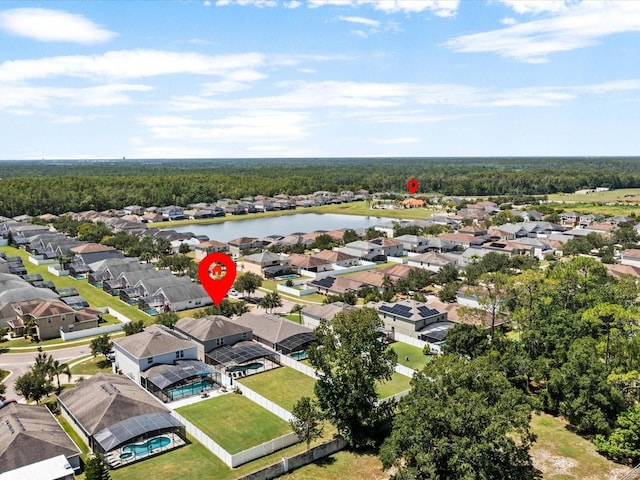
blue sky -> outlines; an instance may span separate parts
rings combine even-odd
[[[81,1],[1,2],[0,12],[0,159],[104,158],[420,156],[638,155],[640,116],[640,1],[453,0],[307,1]]]

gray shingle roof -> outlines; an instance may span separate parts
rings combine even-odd
[[[191,348],[195,346],[192,342],[179,337],[164,326],[155,324],[148,327],[142,332],[114,340],[114,341],[121,349],[126,351],[136,358],[140,359]]]
[[[237,324],[226,317],[217,315],[218,316],[209,316],[197,319],[187,317],[179,320],[175,326],[175,330],[183,333],[202,342],[212,339],[219,338],[251,331],[248,327]]]
[[[27,465],[60,455],[69,458],[80,454],[78,448],[58,423],[45,406],[24,405],[13,403],[0,409],[0,474]]]
[[[169,411],[147,392],[127,377],[120,375],[99,373],[78,384],[75,388],[65,391],[59,395],[59,401],[80,423],[87,432],[94,434],[124,420],[141,415],[152,413],[165,413]]]

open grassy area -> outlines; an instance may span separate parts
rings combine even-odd
[[[391,346],[397,354],[398,358],[397,363],[398,363],[412,369],[421,370],[425,365],[430,357],[423,354],[422,349],[400,342],[394,342]]]
[[[537,441],[534,445],[531,452],[536,468],[542,471],[544,480],[587,480],[616,479],[620,478],[631,469],[610,461],[597,453],[593,444],[587,440],[573,433],[566,428],[567,423],[563,420],[546,414],[533,415],[532,424],[532,430],[537,436]]]
[[[289,473],[279,478],[290,480],[324,480],[335,479],[364,480],[379,480],[388,479],[389,475],[382,471],[382,465],[378,457],[372,454],[363,454],[346,451],[342,451]]]
[[[240,380],[241,384],[245,385],[251,389],[289,411],[291,411],[296,401],[303,396],[314,397],[314,390],[315,380],[308,376],[291,368],[285,367],[281,367],[276,369],[247,377]]]
[[[93,375],[101,372],[104,373],[112,373],[112,368],[111,363],[106,360],[101,354],[96,357],[89,357],[84,361],[74,366],[70,370],[73,375]]]
[[[40,273],[44,279],[53,281],[57,288],[63,288],[74,287],[78,290],[79,294],[87,300],[92,307],[111,307],[134,321],[143,320],[147,325],[153,323],[153,319],[135,307],[126,304],[120,301],[118,297],[111,296],[103,291],[88,284],[86,279],[77,280],[69,276],[58,277],[49,273],[46,265],[37,266],[28,261],[28,253],[24,250],[6,246],[7,247],[0,247],[0,251],[4,251],[9,256],[13,256],[17,255],[21,257],[28,273]]]
[[[230,453],[237,453],[283,435],[291,431],[288,423],[241,395],[227,394],[177,409],[177,411]]]
[[[601,192],[579,193],[570,193],[548,194],[547,197],[549,201],[556,202],[572,202],[583,203],[598,202],[606,203],[610,202],[623,203],[631,203],[635,201],[640,201],[640,188],[630,188],[628,189],[620,189]]]
[[[378,398],[383,399],[404,391],[410,389],[410,383],[411,379],[408,377],[395,372],[394,372],[392,376],[391,380],[377,385],[378,393]]]

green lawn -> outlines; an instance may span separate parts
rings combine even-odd
[[[630,469],[608,460],[597,453],[593,444],[587,440],[566,429],[567,424],[564,420],[545,414],[533,415],[532,424],[532,430],[537,436],[537,440],[531,451],[535,467],[542,471],[544,480],[585,480],[614,479],[621,478]]]
[[[426,364],[430,357],[423,354],[422,349],[400,342],[394,342],[391,346],[397,354],[397,363],[415,370],[421,370]]]
[[[571,193],[567,194],[560,193],[547,195],[548,200],[554,202],[576,202],[580,203],[601,202],[605,203],[614,202],[626,203],[626,200],[640,200],[640,188],[630,188],[628,189],[623,189],[611,190],[603,192],[595,192],[580,194]],[[633,197],[625,197],[625,195],[633,195]]]
[[[410,389],[410,378],[395,372],[394,372],[392,376],[391,380],[377,385],[378,393],[378,398],[383,399],[404,391]]]
[[[389,475],[382,471],[382,465],[379,459],[376,455],[363,453],[355,453],[348,451],[342,451],[322,459],[278,478],[289,480],[325,480],[338,479],[361,480],[379,480],[388,479]]]
[[[84,361],[76,365],[71,368],[71,373],[74,375],[93,375],[101,372],[104,373],[112,373],[112,368],[111,363],[106,360],[101,354],[96,357],[89,357]]]
[[[179,408],[177,411],[230,453],[236,453],[291,432],[290,424],[241,395],[227,394],[194,404]]]
[[[291,368],[285,367],[281,367],[276,369],[254,375],[241,379],[240,383],[244,385],[289,411],[291,411],[296,401],[301,397],[305,396],[314,398],[314,390],[315,380],[308,376]]]
[[[1,382],[11,373],[7,370],[4,370],[0,369],[0,382]]]

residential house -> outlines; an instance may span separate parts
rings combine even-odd
[[[357,256],[351,255],[339,250],[324,250],[313,254],[314,257],[327,261],[334,265],[341,267],[347,267],[354,266],[359,264],[359,259]]]
[[[259,239],[251,237],[241,237],[229,241],[228,244],[230,253],[235,256],[239,256],[243,255],[247,252],[253,250],[262,248],[262,243]]]
[[[291,260],[288,256],[273,253],[268,251],[245,256],[243,260],[243,271],[256,274],[266,278],[270,278],[286,274],[291,272]]]
[[[174,326],[174,330],[189,339],[197,345],[197,358],[201,361],[208,363],[206,355],[213,350],[222,346],[232,346],[239,342],[252,340],[252,333],[251,329],[236,323],[227,317],[216,315],[196,319],[188,317],[180,319]]]
[[[17,315],[16,319],[8,322],[8,326],[17,334],[28,328],[33,328],[39,339],[46,340],[60,337],[60,331],[68,332],[84,330],[97,327],[99,319],[98,315],[77,316],[74,308],[59,300],[47,300],[35,299],[16,303],[14,307]]]
[[[407,252],[418,253],[422,253],[426,251],[429,245],[429,242],[427,238],[416,235],[404,234],[393,239],[401,243],[403,250]]]
[[[332,264],[328,261],[313,255],[291,254],[290,257],[290,263],[293,271],[300,274],[301,270],[304,270],[312,272],[320,272],[332,270]]]
[[[276,315],[253,312],[249,312],[242,315],[235,320],[235,323],[249,329],[253,332],[253,338],[257,341],[276,351],[287,355],[291,353],[305,350],[315,339],[312,329]]]
[[[345,276],[328,276],[326,277],[317,278],[308,283],[309,286],[317,289],[318,293],[328,295],[330,294],[339,295],[349,291],[357,293],[361,290],[364,285],[363,283]]]
[[[340,313],[347,313],[358,309],[357,307],[341,302],[334,302],[334,303],[319,305],[305,305],[301,312],[302,324],[309,328],[313,329],[317,328],[323,319],[331,322],[336,315]]]
[[[98,373],[81,382],[74,388],[66,390],[59,395],[57,399],[61,414],[92,451],[101,456],[112,469],[131,461],[138,461],[148,455],[122,457],[121,447],[136,442],[140,443],[150,438],[162,435],[171,439],[170,443],[160,450],[164,452],[185,444],[185,428],[171,415],[170,411],[149,394],[124,375]]]
[[[73,255],[72,263],[88,266],[93,263],[108,259],[119,259],[124,258],[124,254],[112,247],[94,243],[87,243],[82,245],[71,248],[70,251]]]
[[[626,249],[621,252],[621,264],[636,267],[640,267],[640,249]]]
[[[404,200],[403,200],[402,204],[404,208],[424,208],[425,206],[425,201],[421,199],[415,198],[409,198]]]
[[[141,373],[155,365],[163,364],[172,365],[177,360],[198,360],[198,349],[195,343],[184,338],[162,325],[153,324],[141,332],[114,340],[115,368],[139,384],[144,386]]]
[[[195,248],[195,256],[196,260],[201,260],[209,254],[212,253],[219,253],[217,252],[225,253],[229,253],[229,245],[225,243],[214,240],[210,240],[205,242],[200,242]]]
[[[423,254],[409,257],[407,263],[408,266],[425,269],[437,273],[442,268],[447,265],[456,265],[457,261],[455,257],[446,254],[434,252],[428,252]]]
[[[149,312],[156,311],[156,312],[179,311],[207,306],[213,304],[212,300],[201,284],[179,282],[160,288],[150,296],[146,297],[140,297],[138,300],[138,307],[142,310]]]
[[[408,299],[392,302],[394,303],[380,302],[370,304],[378,313],[384,324],[385,328],[395,333],[401,333],[415,338],[424,339],[426,334],[428,333],[425,329],[431,325],[447,322],[447,312],[438,310],[426,303]]]
[[[373,244],[378,245],[382,248],[382,252],[384,256],[391,257],[399,257],[404,255],[404,248],[402,243],[392,238],[380,237],[369,241]]]
[[[25,479],[66,480],[75,478],[74,471],[79,472],[81,465],[81,452],[79,448],[64,430],[45,405],[25,405],[11,402],[0,402],[0,479]],[[61,456],[64,461],[63,465],[57,458]]]
[[[382,246],[368,241],[355,241],[347,244],[343,247],[337,250],[352,256],[354,256],[362,260],[377,262],[382,262],[386,261],[386,255],[384,254]]]
[[[414,267],[412,266],[401,264],[394,264],[378,269],[377,271],[386,275],[390,277],[394,281],[401,279],[407,279],[410,272]]]

